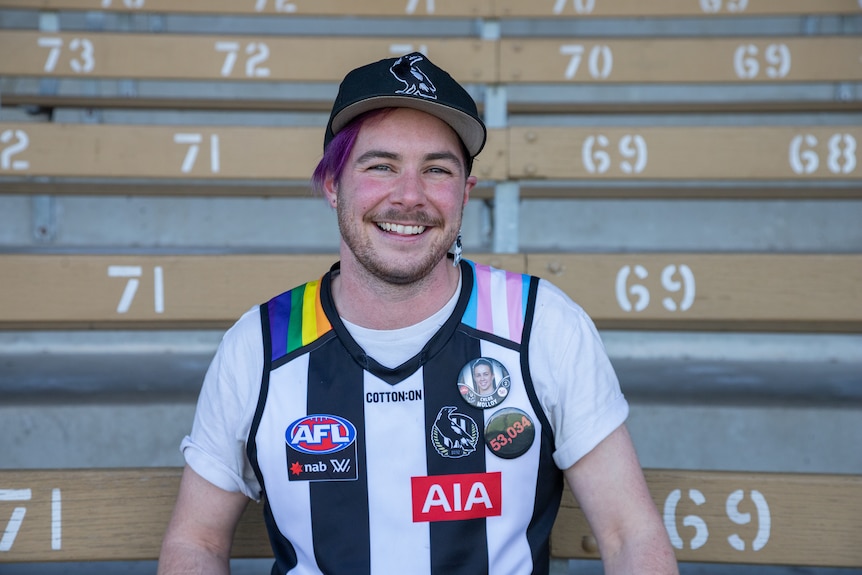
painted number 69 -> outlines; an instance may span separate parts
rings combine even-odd
[[[696,293],[696,284],[694,275],[689,266],[683,264],[678,266],[672,264],[663,268],[661,275],[661,285],[668,293],[676,293],[682,291],[682,298],[680,302],[668,296],[662,299],[662,305],[669,312],[684,311],[690,309],[694,302]],[[639,264],[634,266],[623,266],[617,273],[615,285],[615,290],[618,303],[622,310],[628,312],[643,312],[650,304],[650,293],[647,287],[640,283],[629,284],[632,273],[636,279],[643,280],[647,278],[649,274],[646,268]]]
[[[771,517],[768,504],[764,496],[758,490],[752,490],[749,495],[757,511],[758,521],[757,532],[754,539],[751,543],[751,550],[756,552],[764,548],[768,542],[771,530]],[[682,493],[681,489],[675,489],[666,498],[664,506],[664,524],[674,547],[678,549],[684,549],[686,544],[679,532],[677,525],[677,508],[682,498]],[[700,549],[709,539],[709,529],[704,519],[696,515],[686,515],[682,521],[683,526],[693,528],[695,533],[688,543],[688,547],[692,550]],[[739,505],[745,498],[745,492],[740,489],[730,494],[725,501],[725,511],[728,518],[737,525],[745,525],[751,523],[752,519],[751,513],[740,512]],[[729,545],[734,549],[741,552],[746,550],[747,544],[738,534],[734,533],[727,538]],[[701,506],[706,502],[706,498],[701,491],[691,488],[688,492],[688,499],[697,506]]]

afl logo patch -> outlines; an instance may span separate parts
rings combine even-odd
[[[349,447],[356,440],[356,429],[350,421],[334,415],[307,415],[306,416],[291,423],[285,433],[286,442],[292,448],[302,453],[319,455],[336,453]]]

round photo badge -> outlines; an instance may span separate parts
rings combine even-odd
[[[496,407],[507,397],[511,384],[509,373],[500,362],[491,358],[481,357],[467,363],[460,372],[458,381],[459,391],[466,402],[475,407],[485,409]]]
[[[493,414],[487,424],[484,433],[485,442],[489,448],[496,456],[506,459],[516,458],[524,454],[533,444],[535,437],[535,427],[530,417],[524,411],[514,408],[504,408]]]

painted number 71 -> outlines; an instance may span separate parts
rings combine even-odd
[[[27,508],[22,505],[14,508],[0,540],[0,553],[9,551],[14,543],[26,514]],[[52,534],[51,541],[52,551],[61,549],[62,521],[61,489],[55,488],[52,492],[51,523]],[[0,502],[8,501],[13,502],[23,502],[32,500],[32,489],[0,489]]]
[[[109,277],[129,278],[116,309],[116,313],[123,314],[128,313],[140,283],[140,279],[143,274],[143,268],[139,266],[113,265],[108,266],[107,274]],[[153,269],[154,285],[154,311],[159,314],[164,313],[164,285],[163,270],[161,266],[155,266]]]

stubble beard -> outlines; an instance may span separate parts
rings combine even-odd
[[[343,207],[343,203],[339,202],[336,210],[338,223],[342,239],[359,265],[372,277],[387,284],[402,286],[419,283],[430,275],[432,271],[445,257],[456,238],[460,225],[460,218],[445,236],[434,242],[420,258],[406,256],[399,262],[391,263],[380,257],[369,238],[364,238]],[[411,215],[411,218],[421,224],[442,227],[442,222],[423,213]],[[398,221],[398,215],[394,212],[386,212],[379,220],[384,221]],[[361,223],[374,226],[373,221],[368,217]]]

